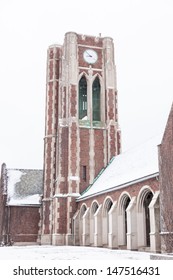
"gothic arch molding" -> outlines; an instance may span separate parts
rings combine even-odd
[[[124,191],[120,196],[119,198],[118,205],[118,234],[118,240],[119,246],[126,246],[127,244],[127,237],[128,229],[127,224],[128,226],[127,215],[127,211],[126,211],[130,202],[131,198],[129,194],[129,193]]]
[[[80,73],[78,77],[78,84],[80,80],[83,76],[86,78],[86,79],[88,83],[88,74],[84,71]]]
[[[124,211],[124,209],[126,209],[131,199],[131,197],[128,192],[123,192],[120,196],[118,202],[118,211],[120,215],[122,215]]]
[[[108,242],[109,242],[108,238],[110,230],[111,225],[110,224],[109,216],[109,212],[113,204],[113,201],[111,197],[106,197],[103,204],[102,215],[102,241],[103,245],[108,246]]]
[[[137,202],[137,210],[138,234],[138,247],[150,247],[150,241],[151,223],[149,206],[151,202],[154,195],[154,193],[150,186],[145,185],[145,186],[142,187],[138,195]]]
[[[96,74],[92,76],[92,83],[98,76],[98,78],[101,86],[102,84],[102,76],[98,73],[96,73]]]
[[[99,230],[95,227],[99,226],[97,224],[95,215],[99,206],[98,202],[95,200],[94,200],[91,205],[90,210],[90,244],[93,245],[94,245],[94,240],[96,233]]]
[[[154,194],[154,193],[150,186],[144,185],[146,186],[143,186],[139,192],[137,199],[137,211],[140,212],[143,210],[143,205],[145,198],[147,195],[147,194],[151,192],[153,196]]]
[[[97,200],[94,200],[91,205],[90,210],[90,214],[93,215],[95,214],[99,206],[99,202],[98,204]]]
[[[103,207],[102,212],[103,217],[107,215],[111,208],[113,204],[113,201],[111,197],[106,197],[103,203]]]
[[[86,204],[82,204],[80,208],[80,217],[81,219],[84,215],[87,209],[87,208]]]

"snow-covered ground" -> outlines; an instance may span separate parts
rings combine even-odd
[[[97,260],[120,260],[124,259],[139,260],[150,260],[150,253],[144,252],[137,252],[125,250],[113,250],[105,248],[86,247],[64,246],[10,246],[8,247],[0,247],[0,260],[92,260],[90,259]]]

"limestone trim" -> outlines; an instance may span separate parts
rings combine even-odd
[[[160,227],[160,201],[159,199],[160,195],[160,191],[156,191],[149,206],[150,216],[151,226],[150,224],[151,229],[150,234],[150,251],[153,252],[160,252],[161,250],[161,244]]]
[[[150,186],[146,185],[144,186],[143,186],[139,192],[137,200],[137,210],[138,212],[142,212],[143,208],[143,204],[146,194],[150,192],[154,195],[154,193]]]
[[[137,200],[137,222],[138,226],[137,228],[138,244],[138,248],[143,247],[147,247],[147,236],[146,229],[147,231],[146,216],[144,204],[144,201],[147,195],[147,194],[152,193],[152,194],[154,197],[154,193],[150,186],[146,185],[142,187],[138,195]],[[151,220],[149,217],[149,225],[151,228]]]
[[[90,210],[90,215],[94,215],[96,212],[99,206],[99,202],[98,204],[97,200],[94,200],[91,205]]]
[[[107,197],[106,197],[103,203],[102,214],[104,216],[108,215],[107,214],[110,210],[113,204],[113,201],[111,197],[109,196]]]
[[[128,225],[127,216],[127,209],[129,204],[131,200],[131,198],[128,192],[123,192],[120,196],[118,202],[118,229],[119,227],[118,234],[118,245],[121,246],[126,246],[127,244]]]
[[[113,204],[113,201],[111,197],[106,197],[103,203],[102,214],[102,242],[104,246],[107,245],[108,247],[109,240],[108,238],[110,230],[110,224],[109,215],[109,211],[110,211]]]
[[[120,215],[122,215],[124,210],[124,205],[127,199],[129,198],[131,201],[131,197],[129,193],[125,191],[123,192],[122,192],[119,198],[118,203],[118,211]]]

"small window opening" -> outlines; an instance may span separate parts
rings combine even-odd
[[[87,178],[87,170],[86,166],[82,166],[82,178],[85,182]]]

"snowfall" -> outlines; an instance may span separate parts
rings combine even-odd
[[[0,247],[0,260],[93,260],[120,260],[124,259],[139,260],[150,260],[150,253],[144,252],[139,252],[127,250],[115,250],[104,248],[87,247],[67,246],[35,246],[29,245],[31,246],[14,246]]]

